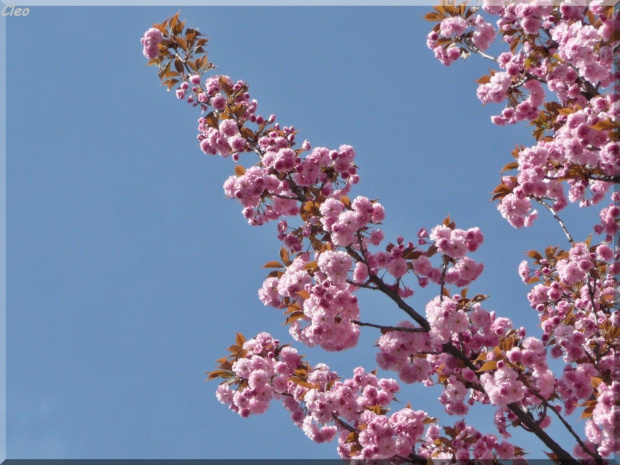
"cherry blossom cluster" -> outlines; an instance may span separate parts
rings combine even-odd
[[[318,345],[329,351],[338,351],[353,347],[357,344],[360,329],[353,322],[359,319],[359,307],[354,293],[357,288],[345,282],[353,260],[344,252],[325,251],[319,255],[318,262],[309,262],[309,254],[305,253],[298,255],[289,265],[284,272],[279,272],[279,277],[268,277],[259,291],[259,297],[263,303],[279,309],[287,308],[289,328],[291,335],[297,340],[311,347]]]
[[[143,53],[146,58],[151,59],[157,57],[159,53],[159,49],[158,44],[162,43],[163,37],[161,31],[155,28],[151,28],[146,31],[144,35],[141,39],[141,43],[143,44]]]
[[[332,198],[327,199],[319,208],[321,215],[321,223],[326,231],[330,233],[333,244],[345,247],[356,242],[356,236],[357,232],[366,227],[369,223],[376,224],[380,224],[385,218],[385,214],[383,206],[377,202],[372,202],[366,197],[358,196],[352,203],[350,209],[346,209],[345,206],[340,199]],[[349,152],[354,153],[352,147]]]
[[[614,69],[619,38],[612,32],[620,27],[620,13],[611,8],[593,4],[587,7],[562,3],[558,6],[511,2],[483,2],[483,9],[487,14],[498,17],[495,28],[478,17],[476,8],[454,7],[437,7],[435,12],[427,14],[427,19],[438,22],[427,38],[427,44],[443,64],[448,65],[461,57],[465,58],[471,53],[477,53],[496,62],[500,70],[480,79],[477,94],[483,104],[507,102],[505,109],[491,120],[499,126],[529,120],[535,127],[536,146],[516,150],[517,164],[505,169],[518,169],[518,176],[506,176],[496,190],[495,198],[500,200],[499,211],[515,228],[531,226],[538,213],[533,210],[531,200],[552,199],[554,211],[559,211],[568,204],[561,181],[568,181],[568,201],[587,206],[600,202],[617,179],[620,168],[620,147],[617,141],[619,104],[618,93],[609,89],[620,76]],[[511,48],[494,58],[483,53],[488,47],[488,43],[480,44],[481,31],[473,32],[475,27],[491,28],[485,36],[493,40],[496,31]],[[544,86],[553,94],[556,101],[548,100]]]
[[[520,457],[523,451],[508,441],[499,441],[494,434],[483,434],[475,428],[466,424],[464,420],[460,420],[451,427],[444,427],[445,436],[441,436],[441,429],[436,425],[432,424],[428,427],[425,437],[425,441],[420,448],[420,455],[430,454],[435,460],[456,460],[458,464],[471,460],[483,461],[490,463],[499,459],[512,459],[514,465],[528,463]]]
[[[478,95],[483,103],[507,101],[507,107],[492,120],[499,125],[530,121],[535,127],[536,146],[513,151],[516,160],[502,171],[518,170],[518,176],[505,176],[495,192],[501,214],[515,227],[529,226],[538,215],[531,207],[534,200],[552,212],[572,244],[570,251],[548,248],[544,254],[530,253],[535,269],[525,262],[518,269],[525,283],[534,285],[527,297],[542,319],[543,338],[526,337],[526,330],[482,307],[483,294],[467,299],[467,288],[480,274],[484,267],[469,257],[484,240],[479,228],[458,229],[449,218],[429,231],[421,229],[414,244],[401,237],[383,247],[384,235],[378,227],[386,218],[382,204],[363,196],[347,197],[359,178],[353,147],[342,144],[337,150],[311,146],[307,140],[296,148],[296,129],[259,115],[246,83],[223,76],[202,77],[211,68],[196,30],[183,31],[178,15],[146,32],[142,40],[149,63],[160,65],[160,77],[169,90],[180,82],[175,95],[203,112],[198,121],[198,143],[203,153],[233,159],[236,173],[224,182],[225,196],[239,200],[249,225],[258,226],[277,220],[278,239],[282,241],[281,260],[264,265],[271,270],[258,293],[262,303],[283,310],[294,340],[335,352],[356,346],[363,325],[381,328],[377,365],[396,372],[403,382],[443,385],[439,400],[449,415],[464,416],[476,402],[497,406],[494,423],[503,439],[510,437],[507,426],[521,426],[539,436],[559,457],[567,461],[571,455],[543,435],[553,415],[566,425],[563,417],[584,406],[586,441],[569,429],[578,443],[572,454],[598,460],[620,450],[613,433],[618,424],[617,408],[608,398],[618,391],[620,373],[612,367],[618,351],[618,313],[614,311],[618,250],[611,247],[618,231],[619,195],[612,195],[613,204],[602,210],[595,232],[607,235],[604,243],[574,242],[555,213],[574,201],[585,207],[604,200],[620,168],[617,130],[618,98],[604,89],[610,85],[618,16],[608,8],[594,6],[587,15],[584,8],[485,4],[485,13],[500,16],[495,27],[466,5],[438,7],[426,18],[438,22],[426,42],[444,65],[475,52],[496,61],[501,70],[479,80]],[[523,450],[459,422],[442,430],[423,412],[405,408],[388,416],[389,407],[398,389],[396,382],[356,368],[353,378],[343,381],[323,363],[311,368],[294,349],[263,333],[248,341],[239,335],[229,358],[220,359],[220,369],[210,373],[209,378],[222,378],[217,398],[243,417],[266,412],[272,399],[281,400],[296,425],[315,443],[337,439],[340,456],[357,459],[392,459],[412,462],[429,458],[496,460],[523,456]],[[389,327],[361,322],[356,292],[363,287],[381,291],[414,319]],[[439,295],[427,303],[424,317],[405,301],[415,293],[406,280],[413,278],[421,288],[433,283],[439,287]],[[495,59],[485,54],[496,35],[502,35],[512,50]],[[566,362],[559,379],[548,369],[547,353]],[[239,163],[248,152],[258,156],[258,162],[247,169]],[[559,102],[545,101],[544,83]],[[447,285],[462,288],[460,295],[451,295]],[[587,51],[579,50],[578,41],[585,40]],[[568,182],[568,200],[561,183]],[[425,424],[431,425],[423,439]]]
[[[303,301],[303,310],[304,318],[294,321],[289,327],[292,337],[308,346],[320,345],[324,349],[330,351],[338,351],[353,347],[357,344],[359,336],[359,328],[353,321],[359,320],[359,308],[357,298],[352,292],[356,289],[347,283],[334,284],[329,281],[324,281],[312,287],[309,298]]]
[[[419,231],[417,245],[412,242],[405,243],[402,236],[397,237],[396,244],[389,244],[384,251],[372,252],[367,248],[371,245],[380,245],[384,235],[378,230],[374,230],[362,244],[365,261],[357,263],[353,276],[355,283],[366,284],[370,275],[375,276],[384,269],[398,282],[410,272],[415,275],[420,286],[425,287],[429,281],[438,284],[447,284],[459,287],[466,287],[479,277],[483,269],[483,265],[466,256],[467,253],[475,252],[484,239],[482,232],[477,227],[466,230],[456,228],[454,224],[446,220],[444,223],[433,228],[430,233],[424,228]],[[410,297],[413,293],[410,288],[397,288],[401,297]],[[442,262],[437,266],[433,266],[431,258],[438,251]],[[379,219],[383,220],[385,216],[383,207],[379,205],[380,214]],[[378,221],[373,217],[373,223]],[[377,209],[375,203],[375,215]]]
[[[244,342],[242,347],[234,346],[235,353],[228,359],[223,359],[221,370],[213,372],[213,377],[220,377],[225,379],[217,389],[218,400],[243,417],[264,413],[273,399],[280,400],[291,415],[293,421],[309,438],[318,443],[331,441],[338,436],[338,451],[342,457],[358,459],[384,459],[396,456],[407,457],[415,451],[416,444],[424,432],[425,426],[433,421],[424,411],[415,411],[407,407],[387,416],[388,408],[400,388],[393,379],[379,378],[373,373],[367,373],[361,367],[355,368],[353,377],[342,381],[325,363],[310,367],[292,347],[279,345],[279,341],[266,333],[261,333],[254,338]]]
[[[415,355],[430,353],[431,349],[430,338],[427,332],[420,332],[406,331],[406,329],[415,329],[414,324],[406,320],[401,322],[396,325],[404,330],[387,332],[379,338],[377,345],[379,349],[376,359],[378,366],[385,370],[391,370],[397,372],[400,379],[407,384],[422,382],[428,379],[432,372],[432,366],[425,356],[418,357]]]
[[[395,463],[430,458],[436,459],[479,460],[518,459],[524,451],[506,441],[500,442],[495,435],[484,435],[461,420],[452,427],[445,427],[443,431],[426,412],[413,410],[408,406],[390,414],[389,407],[400,387],[393,379],[377,377],[374,371],[370,373],[359,367],[354,370],[352,378],[343,380],[325,364],[308,365],[293,347],[282,345],[267,333],[261,333],[254,338],[232,347],[233,354],[227,359],[222,359],[221,370],[212,371],[210,378],[224,378],[217,390],[218,400],[243,417],[264,413],[272,400],[281,401],[290,414],[292,421],[312,440],[320,444],[338,438],[338,451],[341,457],[361,460],[390,459]],[[463,386],[455,380],[446,391],[446,396],[459,396]],[[425,433],[426,425],[430,425]]]
[[[336,151],[321,146],[313,149],[306,140],[300,149],[294,149],[296,131],[294,127],[280,127],[274,114],[266,118],[257,114],[258,103],[249,96],[247,84],[242,81],[233,82],[228,76],[211,76],[201,83],[201,76],[191,75],[180,85],[176,92],[177,97],[199,107],[204,111],[213,110],[198,120],[198,138],[201,150],[206,154],[232,157],[235,162],[239,161],[241,153],[254,152],[260,156],[260,163],[246,171],[239,165],[240,172],[226,180],[224,186],[225,194],[229,197],[238,199],[244,207],[243,214],[251,225],[261,225],[266,222],[299,213],[300,191],[292,192],[292,188],[319,186],[321,195],[327,198],[338,199],[349,192],[351,186],[360,180],[354,162],[355,152],[351,146],[343,145]],[[334,225],[333,241],[345,245],[353,241],[352,232],[362,227],[360,218],[356,217],[357,224],[346,218]],[[255,125],[253,130],[248,125]]]
[[[261,225],[267,221],[279,219],[283,216],[297,215],[300,211],[299,196],[292,190],[294,187],[321,186],[321,194],[333,200],[347,194],[351,185],[357,183],[359,179],[354,162],[355,153],[352,147],[343,145],[337,150],[332,150],[322,147],[315,148],[306,157],[299,157],[305,149],[293,150],[294,138],[294,127],[285,127],[282,131],[276,122],[274,130],[259,138],[254,149],[261,153],[261,163],[236,176],[229,177],[223,186],[227,197],[237,198],[245,208],[243,213],[251,225]],[[199,136],[201,148],[205,153],[213,154],[217,153],[225,157],[232,153],[234,159],[238,160],[238,153],[251,150],[251,144],[240,135],[238,126],[244,123],[226,119],[220,122],[218,129],[208,126],[206,118],[200,118],[199,123]],[[334,244],[347,245],[353,241],[353,232],[365,226],[356,211],[330,226]],[[244,117],[253,116],[257,101],[253,101]],[[298,242],[289,237],[291,249],[299,249]],[[315,226],[316,220],[312,220],[305,231],[311,230]],[[247,101],[243,100],[235,102],[241,106]],[[267,122],[275,122],[275,117],[270,117]],[[311,146],[306,142],[303,146],[308,150]]]
[[[198,120],[198,140],[203,153],[231,157],[238,162],[242,153],[253,152],[259,156],[261,162],[247,169],[238,164],[233,175],[224,182],[226,197],[235,198],[244,206],[243,214],[251,225],[262,225],[268,221],[279,220],[278,236],[293,253],[302,253],[304,240],[309,240],[317,253],[322,251],[315,243],[327,236],[334,247],[351,247],[363,253],[347,268],[340,267],[338,276],[322,266],[318,273],[326,273],[329,283],[341,285],[354,264],[352,280],[356,283],[364,283],[384,269],[397,280],[395,287],[400,296],[405,298],[413,295],[413,290],[399,281],[412,270],[423,287],[428,281],[465,287],[476,279],[482,271],[482,265],[465,256],[465,252],[473,252],[483,240],[478,228],[451,231],[446,227],[433,229],[431,240],[438,243],[437,248],[448,257],[449,269],[436,268],[412,243],[405,245],[400,237],[397,246],[389,245],[385,252],[371,253],[367,247],[380,245],[384,233],[373,227],[385,220],[385,211],[380,203],[361,196],[349,201],[346,195],[359,178],[354,162],[355,152],[351,146],[343,145],[336,151],[322,147],[312,148],[306,140],[299,149],[294,149],[296,132],[293,126],[281,128],[274,115],[266,118],[256,114],[258,103],[250,98],[247,84],[242,81],[233,82],[228,76],[210,76],[203,83],[199,75],[188,75],[177,91],[177,97],[200,106],[204,112],[211,111]],[[283,286],[276,283],[277,278],[287,281],[291,275],[302,270],[294,269],[284,277],[270,276],[261,290],[263,302],[283,309],[292,302],[283,302],[282,296],[303,307],[305,321],[315,320],[311,326],[303,328],[300,321],[290,326],[297,339],[312,345],[332,346],[327,341],[337,336],[333,331],[323,327],[328,321],[342,329],[347,328],[346,344],[340,344],[342,349],[354,346],[359,332],[337,307],[324,316],[325,306],[317,306],[318,313],[296,296],[280,292],[280,298],[275,296],[275,289],[283,290]],[[282,217],[302,215],[303,224],[296,228],[290,227]],[[350,296],[352,308],[351,319],[358,317],[356,299]],[[419,236],[419,245],[426,244],[423,236]],[[323,253],[322,264],[331,255]],[[339,289],[349,293],[353,290]]]
[[[579,445],[573,452],[577,457],[584,458],[584,447],[605,457],[620,450],[620,441],[616,441],[610,421],[614,417],[616,432],[619,418],[614,406],[598,406],[605,400],[600,397],[606,386],[620,383],[620,373],[615,366],[620,350],[620,319],[616,308],[617,282],[614,277],[620,270],[617,265],[620,253],[616,245],[615,253],[607,241],[594,246],[589,241],[573,243],[569,252],[548,247],[544,256],[536,252],[529,253],[534,260],[535,268],[531,269],[526,260],[519,267],[521,277],[525,283],[534,284],[528,295],[531,306],[539,312],[545,345],[550,347],[550,355],[555,358],[561,357],[565,363],[561,376],[555,383],[555,396],[563,403],[565,414],[569,415],[582,406],[582,418],[588,418],[585,431],[589,444]],[[602,421],[600,416],[594,418],[593,412],[607,408],[610,414],[606,421]],[[597,386],[603,386],[602,392]]]
[[[479,277],[483,269],[483,265],[478,263],[466,256],[467,252],[475,252],[483,241],[483,235],[479,228],[471,228],[467,231],[455,228],[451,228],[445,225],[439,225],[432,229],[429,238],[433,240],[436,246],[441,253],[454,260],[454,266],[447,269],[444,278],[446,284],[453,284],[458,287],[466,287]],[[436,283],[436,277],[428,276],[432,281]]]
[[[517,170],[517,176],[505,176],[494,192],[500,213],[515,227],[530,226],[539,214],[531,207],[534,200],[548,209],[560,223],[571,244],[569,252],[550,247],[543,254],[529,252],[537,267],[532,271],[525,260],[518,269],[526,284],[536,284],[527,295],[531,305],[539,312],[543,334],[541,341],[535,340],[536,356],[524,348],[527,341],[510,343],[512,350],[488,353],[495,364],[494,372],[486,372],[479,378],[489,402],[500,406],[495,422],[501,432],[505,432],[505,424],[515,419],[514,413],[504,408],[502,402],[517,402],[550,409],[552,400],[562,402],[566,416],[583,406],[582,418],[587,418],[586,441],[579,441],[572,453],[578,458],[600,459],[620,450],[620,444],[613,439],[610,417],[618,418],[610,407],[606,427],[592,418],[593,411],[600,408],[600,391],[595,388],[617,383],[620,375],[613,367],[618,351],[618,321],[615,274],[619,273],[617,239],[620,195],[612,194],[612,204],[600,211],[601,223],[593,228],[596,234],[607,234],[603,243],[591,246],[591,240],[575,243],[556,213],[572,202],[584,207],[600,203],[617,181],[620,170],[620,149],[617,124],[619,111],[617,59],[618,35],[613,33],[620,24],[620,13],[611,7],[592,5],[588,7],[563,3],[558,6],[521,3],[485,2],[483,8],[487,14],[499,16],[495,26],[511,50],[493,58],[472,43],[470,24],[476,9],[448,6],[438,7],[426,18],[437,22],[426,43],[446,66],[473,52],[495,61],[501,69],[479,79],[478,96],[483,104],[507,102],[505,109],[491,120],[499,126],[529,120],[533,126],[536,143],[533,147],[517,147],[513,153],[516,162],[507,164],[503,171]],[[553,358],[561,357],[566,364],[559,380],[548,370],[544,360],[546,347]],[[541,416],[541,427],[549,424],[551,416]],[[564,193],[563,181],[568,184],[568,195]],[[561,405],[555,404],[553,410],[560,413]],[[552,95],[548,101],[544,85]],[[532,358],[540,360],[532,366]]]
[[[605,243],[589,247],[587,243],[574,243],[569,252],[553,250],[548,250],[544,259],[540,254],[535,255],[537,268],[533,274],[525,260],[520,266],[521,277],[527,284],[541,281],[530,290],[528,297],[531,306],[540,313],[544,340],[553,342],[551,354],[556,357],[562,356],[566,363],[576,362],[586,357],[602,357],[600,362],[608,359],[600,351],[605,333],[605,324],[617,325],[618,314],[614,310],[616,287],[616,280],[608,267],[611,260],[618,255]]]
[[[462,57],[465,58],[470,54],[465,48],[458,46],[458,42],[449,40],[457,38],[464,43],[477,50],[482,51],[487,50],[494,39],[496,34],[493,26],[484,20],[483,17],[477,14],[472,14],[466,17],[460,16],[453,16],[447,17],[441,21],[438,28],[435,28],[427,37],[427,45],[434,53],[436,58],[447,67]]]
[[[536,146],[519,151],[517,157],[519,172],[517,177],[505,177],[503,183],[513,191],[503,198],[498,208],[503,216],[515,227],[528,226],[536,215],[531,209],[531,198],[554,200],[552,206],[556,212],[561,210],[568,204],[562,185],[557,180],[568,176],[575,166],[586,166],[611,180],[620,170],[620,144],[610,139],[611,131],[594,129],[599,122],[618,117],[618,104],[613,104],[614,97],[610,95],[605,98],[601,97],[593,101],[601,108],[608,110],[615,108],[613,113],[589,108],[571,113],[566,119],[566,124],[556,131],[555,136],[552,140],[540,140]],[[581,206],[595,205],[604,199],[613,183],[594,178],[590,179],[578,177],[568,179],[568,201],[579,202]]]
[[[592,412],[592,417],[586,421],[585,432],[588,439],[587,448],[591,450],[597,445],[599,454],[605,457],[617,452],[618,448],[618,444],[617,433],[620,428],[620,412],[617,407],[617,400],[620,396],[620,382],[614,381],[608,385],[602,382],[596,387],[598,394],[596,405]],[[590,458],[578,444],[573,451],[578,458]]]
[[[359,339],[358,321],[360,314],[355,292],[361,287],[369,287],[383,269],[396,280],[394,284],[382,283],[389,288],[394,289],[401,298],[411,297],[413,290],[402,283],[401,279],[410,272],[416,276],[419,285],[426,286],[429,280],[440,285],[453,284],[459,287],[467,286],[480,275],[483,267],[465,254],[476,251],[484,237],[478,228],[462,230],[447,222],[432,229],[430,236],[424,229],[419,233],[418,247],[411,243],[405,244],[402,237],[397,238],[396,245],[388,244],[385,251],[371,252],[368,247],[377,244],[384,238],[380,230],[370,230],[370,226],[384,219],[385,213],[381,205],[359,195],[346,209],[344,201],[327,198],[319,207],[320,219],[314,226],[323,225],[328,231],[340,224],[354,224],[354,236],[358,240],[350,246],[362,253],[353,255],[332,241],[327,249],[315,252],[315,261],[308,252],[299,253],[282,271],[270,272],[258,293],[262,303],[285,311],[291,335],[297,340],[311,347],[318,345],[327,350],[338,351],[354,347]],[[430,322],[435,326],[431,333],[434,339],[443,337],[442,342],[449,340],[453,324],[467,328],[467,316],[461,311],[449,320],[439,319]],[[441,251],[442,265],[434,267],[427,255],[431,256]],[[420,246],[429,246],[425,252]],[[280,237],[286,241],[283,231]],[[276,262],[275,266],[284,266]]]
[[[614,192],[612,196],[613,203],[607,207],[602,209],[599,215],[601,222],[593,228],[596,234],[606,234],[605,241],[608,242],[612,242],[613,238],[617,235],[620,230],[620,225],[618,219],[620,216],[620,192]],[[616,274],[618,270],[617,264],[612,265],[614,274]],[[605,260],[610,262],[611,256],[607,251],[606,254]],[[619,257],[614,257],[617,263]]]
[[[475,402],[489,403],[501,407],[522,401],[525,397],[524,406],[539,404],[535,394],[516,378],[520,376],[528,380],[529,386],[534,387],[537,394],[547,399],[553,394],[554,378],[547,365],[544,344],[534,337],[525,338],[525,328],[514,329],[510,320],[496,315],[484,309],[477,301],[482,300],[483,296],[468,300],[459,295],[449,298],[436,298],[427,305],[427,319],[431,325],[430,332],[411,331],[415,328],[410,322],[404,321],[398,324],[399,331],[387,331],[378,341],[379,352],[377,362],[381,368],[397,371],[401,380],[407,383],[422,382],[427,386],[438,382],[444,385],[444,391],[439,398],[449,415],[465,415]],[[483,361],[481,367],[459,367],[459,360],[443,351],[444,345],[449,342],[460,345],[462,352],[472,359]],[[507,347],[500,351],[499,346]],[[485,371],[481,376],[479,370]]]

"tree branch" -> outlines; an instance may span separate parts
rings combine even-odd
[[[558,222],[560,226],[565,234],[569,242],[573,245],[574,241],[572,237],[568,231],[566,226],[565,224],[557,214],[552,207],[545,203],[543,200],[533,197],[533,199],[547,209]]]
[[[591,456],[599,463],[603,464],[603,459],[598,453],[590,451],[583,442],[582,440],[576,433],[568,422],[564,418],[554,407],[550,405],[547,399],[546,399],[535,390],[531,387],[529,383],[523,376],[519,375],[520,381],[524,383],[531,393],[532,393],[542,402],[546,409],[553,411],[558,418],[569,432],[575,439],[585,452]]]
[[[579,461],[575,459],[550,437],[537,423],[533,418],[516,403],[512,403],[507,406],[528,429],[540,439],[546,446],[550,448],[555,455],[561,460],[563,464],[580,465]],[[463,362],[468,367],[479,377],[478,368],[463,354],[455,347],[451,343],[443,344],[444,351],[452,355]]]
[[[359,326],[365,326],[372,327],[387,331],[394,331],[411,332],[415,333],[420,332],[427,332],[427,330],[423,328],[413,328],[393,326],[387,326],[370,323],[361,322],[356,320],[351,320],[351,322]]]

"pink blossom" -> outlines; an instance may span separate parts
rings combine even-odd
[[[396,258],[390,260],[387,265],[386,268],[389,273],[396,278],[400,278],[407,273],[407,263],[405,259],[401,258]]]
[[[514,455],[515,449],[513,445],[505,441],[502,442],[502,443],[495,446],[495,450],[498,455],[501,459],[510,459],[514,458]]]
[[[465,19],[458,17],[449,17],[442,20],[440,24],[440,28],[441,34],[445,37],[459,36],[467,29],[468,25]]]

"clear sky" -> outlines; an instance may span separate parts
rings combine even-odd
[[[275,224],[255,229],[247,225],[236,202],[224,198],[222,183],[233,171],[232,161],[203,155],[196,142],[197,111],[160,87],[154,67],[146,67],[139,40],[146,28],[179,11],[177,7],[32,7],[27,17],[7,17],[7,436],[9,458],[337,458],[336,443],[316,445],[291,423],[284,409],[276,405],[263,415],[243,420],[215,400],[216,381],[204,384],[205,372],[212,369],[239,330],[249,338],[262,330],[291,341],[279,311],[264,307],[256,295],[266,271],[259,267],[278,256]],[[379,199],[386,208],[385,237],[413,239],[420,227],[432,228],[449,213],[460,228],[480,226],[487,240],[472,257],[485,263],[485,271],[469,291],[492,295],[486,306],[541,334],[516,269],[527,250],[552,244],[568,247],[559,227],[544,213],[531,230],[515,230],[501,217],[489,197],[516,143],[531,144],[527,126],[497,128],[489,120],[501,108],[481,106],[475,95],[475,79],[487,73],[491,63],[475,58],[444,68],[424,45],[432,24],[420,19],[429,7],[306,8],[302,7],[182,7],[181,18],[210,37],[209,54],[219,73],[246,80],[262,114],[276,113],[282,125],[295,125],[314,146],[354,145],[362,181],[352,193]],[[377,332],[366,328],[357,349],[335,354],[298,346],[311,363],[325,362],[346,378],[358,364],[373,370]],[[406,317],[381,296],[360,293],[363,320],[392,325]],[[406,387],[398,399],[453,423],[436,401],[439,390]],[[563,216],[576,239],[587,237],[594,213],[569,208]],[[513,441],[531,451],[530,458],[544,458],[536,438],[516,434]],[[491,408],[469,415],[476,426],[493,433]],[[431,294],[418,291],[409,301],[422,312]]]

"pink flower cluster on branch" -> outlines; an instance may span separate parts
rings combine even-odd
[[[520,146],[512,153],[516,161],[505,166],[504,171],[518,170],[517,176],[504,176],[494,192],[494,199],[500,200],[499,211],[514,227],[530,226],[538,215],[532,208],[532,201],[550,200],[556,212],[564,208],[570,200],[584,206],[598,204],[620,178],[619,114],[618,85],[620,75],[617,70],[618,60],[620,13],[610,6],[563,3],[559,6],[537,4],[485,1],[482,8],[488,16],[497,16],[496,29],[478,14],[478,8],[469,8],[464,5],[435,7],[436,11],[425,15],[426,20],[438,22],[428,36],[427,43],[441,63],[448,65],[473,53],[495,61],[500,68],[479,79],[477,94],[482,103],[506,103],[505,109],[491,120],[501,126],[527,120],[534,128],[535,146],[527,148]],[[483,53],[497,34],[511,49],[494,57]],[[568,183],[568,201],[561,185],[562,180]]]
[[[421,410],[414,411],[408,406],[392,413],[390,406],[400,388],[393,379],[377,377],[375,372],[366,373],[362,367],[355,368],[351,378],[343,380],[325,364],[318,364],[312,367],[290,346],[282,345],[268,333],[262,333],[247,341],[241,334],[237,334],[236,344],[228,348],[232,355],[220,359],[219,369],[209,374],[209,379],[224,378],[217,390],[218,400],[243,417],[265,412],[272,400],[280,401],[289,412],[292,420],[310,439],[318,443],[329,442],[337,438],[339,455],[344,458],[367,460],[374,459],[391,459],[392,463],[425,462],[429,458],[466,460],[472,458],[483,460],[512,459],[522,455],[523,450],[490,434],[484,435],[461,420],[453,427],[444,428],[444,437],[434,419]],[[424,436],[426,425],[430,426]]]
[[[385,217],[382,205],[359,196],[352,203],[346,198],[328,198],[319,206],[320,221],[312,222],[315,234],[330,238],[330,229],[339,224],[353,225],[348,234],[355,238],[356,243],[334,241],[323,243],[309,243],[321,249],[314,251],[314,260],[309,252],[300,252],[292,261],[284,247],[280,255],[285,264],[275,261],[264,266],[285,269],[270,272],[258,293],[263,304],[285,310],[286,324],[290,324],[290,333],[297,340],[311,347],[318,345],[329,352],[355,347],[359,336],[360,312],[355,293],[361,288],[389,288],[400,298],[410,297],[414,292],[404,281],[411,274],[415,284],[425,287],[430,281],[440,285],[452,284],[461,287],[467,286],[481,274],[482,265],[467,257],[467,253],[475,251],[484,238],[477,227],[466,231],[458,229],[449,221],[433,229],[430,236],[423,229],[415,246],[412,242],[405,244],[402,237],[397,238],[396,244],[388,244],[385,249],[374,252],[369,247],[381,244],[383,236],[378,229],[369,229],[370,225],[377,223]],[[430,333],[434,339],[450,331],[443,320],[437,320],[436,329]],[[436,255],[441,258],[440,266],[433,266],[431,258]],[[302,230],[310,227],[308,223],[317,217],[310,216]],[[287,223],[283,221],[278,227],[283,232]],[[286,242],[286,235],[282,232],[279,236]],[[450,338],[438,339],[441,344]],[[304,244],[302,234],[299,244]],[[383,272],[386,276],[378,277]]]
[[[553,358],[562,358],[565,363],[561,377],[555,383],[555,397],[563,403],[566,414],[569,415],[579,407],[583,407],[581,418],[587,419],[585,431],[588,439],[587,446],[596,450],[604,457],[617,452],[619,446],[614,438],[620,424],[619,411],[607,401],[601,399],[601,392],[607,389],[619,389],[620,373],[615,365],[620,351],[620,323],[617,308],[617,282],[614,276],[620,272],[619,261],[620,251],[614,252],[609,243],[604,242],[593,246],[589,238],[586,242],[573,243],[569,251],[548,247],[544,254],[534,251],[529,252],[535,268],[531,269],[527,261],[522,262],[519,268],[523,281],[528,284],[535,284],[528,294],[529,303],[539,314],[543,331],[542,340]],[[581,446],[573,452],[582,459],[585,453]],[[593,415],[594,411],[605,411],[608,416]],[[620,195],[614,194],[613,198],[618,203]]]
[[[449,65],[457,59],[475,53],[495,61],[500,69],[478,80],[478,96],[483,103],[506,103],[505,109],[491,120],[499,126],[528,120],[534,128],[533,135],[537,143],[531,147],[518,146],[512,154],[516,161],[505,165],[503,172],[517,170],[517,176],[503,176],[502,182],[493,192],[500,212],[514,227],[530,226],[539,213],[531,208],[533,200],[545,207],[559,223],[572,246],[570,252],[549,246],[543,255],[532,250],[529,254],[537,267],[533,273],[525,260],[518,270],[525,283],[536,284],[528,295],[531,306],[539,312],[543,331],[542,342],[553,358],[562,357],[566,364],[561,379],[549,378],[539,392],[556,390],[548,400],[561,400],[566,416],[580,406],[585,407],[581,418],[587,418],[586,441],[581,441],[572,452],[576,457],[595,459],[619,452],[620,444],[613,438],[618,429],[620,417],[613,408],[607,408],[608,418],[592,419],[592,412],[599,407],[600,394],[596,387],[602,385],[603,389],[618,382],[620,375],[612,366],[618,352],[616,281],[619,254],[617,246],[619,196],[614,192],[613,204],[600,210],[601,223],[593,228],[596,234],[606,233],[605,242],[593,246],[590,239],[576,244],[557,213],[573,201],[585,207],[601,202],[614,184],[618,183],[620,166],[618,81],[619,13],[611,6],[562,4],[558,6],[489,1],[482,4],[487,15],[496,16],[497,33],[511,50],[491,57],[473,43],[473,23],[479,9],[449,6],[438,7],[425,18],[438,23],[429,35],[427,44],[443,64]],[[509,362],[523,364],[532,352],[512,349],[507,355]],[[511,385],[519,387],[520,378],[510,374]],[[563,181],[568,184],[568,196],[564,193]],[[554,410],[559,412],[562,406],[556,403]],[[493,380],[484,374],[486,384]],[[460,46],[458,55],[452,51]]]
[[[601,244],[575,243],[556,213],[568,204],[561,182],[569,183],[568,200],[584,206],[600,202],[617,178],[618,157],[617,96],[604,93],[608,60],[576,50],[569,33],[588,40],[589,48],[615,47],[616,36],[607,31],[617,15],[602,7],[582,12],[567,7],[485,6],[487,14],[499,14],[498,31],[471,7],[442,6],[426,18],[438,22],[427,42],[444,65],[473,53],[483,54],[497,34],[508,38],[512,50],[495,59],[503,70],[480,80],[479,96],[484,103],[508,101],[508,106],[494,121],[500,125],[526,120],[535,125],[536,147],[515,149],[516,162],[506,165],[503,171],[518,170],[518,176],[505,176],[495,192],[501,214],[516,227],[529,226],[536,217],[530,202],[537,201],[553,214],[572,245],[570,252],[548,247],[544,255],[531,251],[536,271],[525,262],[518,268],[523,281],[534,285],[527,297],[541,317],[543,338],[527,337],[526,330],[482,307],[485,295],[467,298],[467,287],[480,275],[484,266],[469,257],[484,240],[479,228],[459,229],[449,217],[429,231],[423,227],[410,242],[401,236],[386,244],[380,227],[387,216],[381,203],[363,196],[348,198],[359,178],[354,149],[346,144],[334,149],[313,146],[307,141],[296,147],[297,130],[258,113],[258,102],[251,97],[247,83],[224,76],[202,77],[210,68],[199,33],[173,17],[147,31],[142,41],[150,64],[160,66],[159,79],[181,99],[204,112],[198,120],[198,143],[203,153],[232,159],[236,166],[224,185],[226,197],[237,199],[249,224],[256,227],[277,220],[277,235],[282,244],[279,258],[263,266],[271,269],[258,293],[263,304],[282,310],[292,338],[308,346],[337,352],[356,346],[362,326],[380,328],[377,363],[382,369],[395,371],[403,382],[443,386],[439,400],[448,415],[465,416],[475,402],[497,406],[494,423],[502,439],[510,437],[507,426],[520,427],[538,436],[557,459],[575,464],[572,455],[544,431],[555,417],[577,442],[571,453],[603,464],[603,458],[620,451],[620,442],[615,439],[619,416],[609,397],[619,389],[620,373],[612,367],[618,351],[618,317],[614,309],[618,251],[612,244],[618,232],[618,201],[602,210],[595,232],[607,236]],[[441,430],[424,412],[407,408],[387,415],[398,384],[356,367],[353,378],[343,381],[323,363],[311,368],[294,350],[264,333],[247,342],[241,335],[209,379],[222,378],[217,398],[243,417],[265,412],[273,399],[281,400],[297,426],[316,443],[338,438],[340,456],[358,459],[386,459],[415,463],[428,459],[493,460],[522,457],[524,450],[467,426],[463,420]],[[381,291],[411,318],[395,327],[363,322],[356,293],[364,288]],[[438,295],[427,303],[424,316],[408,303],[416,285],[424,288],[431,283],[438,286]],[[583,440],[565,418],[580,406],[587,421]],[[558,379],[549,368],[547,355],[565,360],[564,372]],[[545,102],[544,84],[555,93],[560,102]],[[258,161],[247,169],[239,162],[252,153]],[[570,81],[580,92],[562,87]],[[460,294],[451,294],[449,287],[461,288]]]

